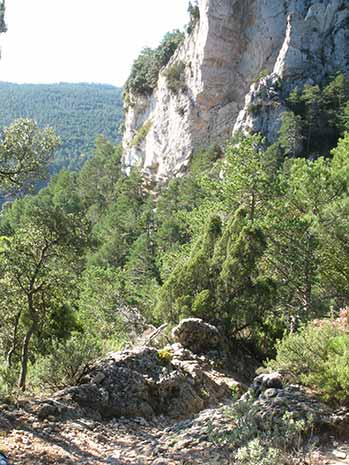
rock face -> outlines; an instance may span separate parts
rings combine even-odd
[[[82,380],[80,385],[68,388],[58,393],[51,399],[41,404],[37,414],[42,419],[52,416],[76,416],[89,414],[98,418],[138,417],[149,418],[160,415],[165,415],[172,418],[178,418],[187,417],[208,407],[214,405],[231,397],[231,388],[239,383],[214,367],[212,361],[204,356],[198,356],[178,344],[174,344],[160,351],[147,347],[139,347],[134,349],[112,354],[107,358],[96,363]]]
[[[306,84],[315,84],[338,72],[349,73],[349,5],[347,0],[319,1],[288,2],[294,5],[287,13],[287,21],[284,39],[272,72],[267,76],[251,86],[250,92],[246,96],[244,108],[239,115],[234,128],[234,132],[262,132],[270,143],[274,142],[278,134],[282,119],[282,115],[286,110],[285,100],[293,88],[301,88]]]
[[[279,128],[277,120],[283,110],[283,94],[279,90],[280,80],[284,82],[283,92],[289,91],[289,85],[301,85],[306,82],[317,82],[327,75],[337,71],[349,72],[349,6],[347,0],[199,0],[200,21],[172,58],[166,69],[180,63],[185,63],[182,91],[174,92],[168,89],[165,69],[160,74],[157,86],[151,96],[130,95],[131,104],[126,107],[125,131],[123,140],[124,152],[123,162],[126,169],[136,165],[140,166],[151,181],[158,183],[184,172],[189,164],[192,152],[200,147],[226,140],[233,131],[261,130],[272,140]],[[135,135],[143,128],[144,138],[134,145]],[[262,110],[251,114],[251,106]],[[259,80],[261,73],[270,77]],[[266,104],[271,96],[273,102]]]

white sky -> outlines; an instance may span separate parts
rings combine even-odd
[[[164,34],[176,28],[182,28],[188,19],[187,10],[188,0],[6,0],[6,21],[9,31],[1,36],[2,57],[0,61],[0,81],[24,83],[86,82],[110,83],[121,87],[128,76],[132,63],[142,48],[149,46],[153,47],[157,46]]]

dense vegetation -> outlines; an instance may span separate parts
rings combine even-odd
[[[51,126],[62,141],[50,166],[50,173],[56,173],[63,168],[75,170],[80,168],[86,159],[92,156],[96,136],[101,133],[116,143],[119,139],[118,126],[122,119],[121,89],[109,85],[87,84],[25,84],[21,85],[1,82],[0,87],[0,129],[8,126],[16,118],[30,118],[35,120],[40,127]]]
[[[339,137],[343,135],[349,128],[349,80],[345,78],[343,74],[339,74],[325,85],[321,86],[317,85],[307,85],[302,89],[296,89],[292,91],[288,99],[289,112],[285,115],[283,128],[281,136],[281,143],[286,144],[285,149],[288,156],[295,156],[300,155],[301,151],[315,157],[320,154],[326,156],[336,144]]]
[[[165,321],[172,325],[182,317],[197,316],[218,326],[231,346],[242,345],[261,359],[275,354],[275,342],[284,336],[309,323],[296,339],[289,335],[279,347],[276,365],[285,366],[285,354],[306,339],[332,338],[323,359],[327,361],[318,374],[311,368],[300,371],[303,362],[289,356],[289,370],[316,389],[316,380],[331,379],[329,368],[336,356],[336,367],[341,367],[346,356],[347,325],[343,325],[336,333],[316,332],[310,321],[316,319],[335,319],[341,310],[342,319],[349,299],[349,224],[349,136],[346,116],[348,97],[345,93],[339,106],[336,99],[331,105],[321,106],[314,122],[300,125],[302,139],[317,127],[317,122],[334,115],[333,129],[321,146],[334,147],[330,152],[315,154],[315,136],[310,136],[311,158],[294,153],[295,133],[290,128],[290,119],[310,118],[306,109],[298,107],[284,118],[278,142],[268,147],[261,136],[254,135],[228,142],[223,150],[215,145],[195,154],[187,177],[172,180],[156,199],[144,189],[141,175],[134,169],[128,177],[121,170],[121,147],[100,136],[97,140],[94,157],[78,172],[61,171],[38,195],[30,195],[6,205],[0,214],[0,311],[5,317],[1,324],[0,351],[4,361],[3,380],[8,387],[19,378],[19,386],[24,389],[29,381],[31,387],[46,385],[60,387],[77,376],[84,361],[110,348],[119,347],[128,336],[127,318],[130,313],[138,313],[149,322],[158,325]],[[57,142],[51,131],[42,130],[29,120],[21,120],[7,129],[0,145],[0,181],[2,191],[14,191],[30,187],[34,179],[42,173]],[[348,403],[347,382],[341,378],[335,386],[321,381],[320,392],[327,400]],[[324,95],[331,86],[346,89],[349,81],[338,75],[319,95]],[[306,88],[292,97],[295,106],[310,89]]]

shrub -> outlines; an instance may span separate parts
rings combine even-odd
[[[260,102],[256,102],[258,103],[250,103],[247,109],[248,113],[254,115],[261,111],[263,107],[263,104]]]
[[[177,94],[180,92],[184,92],[186,88],[185,79],[185,63],[181,61],[178,62],[169,67],[164,71],[164,75],[166,79],[169,90],[175,94]]]
[[[100,342],[93,338],[77,333],[68,340],[63,342],[57,340],[53,345],[52,352],[47,356],[43,356],[37,359],[35,364],[31,368],[31,384],[33,388],[54,390],[63,388],[77,383],[88,367],[95,359],[102,355],[102,346]]]
[[[193,5],[190,1],[188,6],[189,20],[189,24],[188,24],[186,29],[188,34],[191,34],[199,20],[200,20],[200,10],[198,6],[197,1],[195,1]]]
[[[5,397],[10,396],[16,391],[19,370],[19,366],[15,366],[10,369],[6,365],[5,360],[1,360],[0,371],[0,399]]]
[[[304,327],[297,333],[288,335],[278,343],[276,359],[268,362],[267,366],[272,369],[285,370],[297,381],[317,391],[325,401],[343,404],[349,404],[349,366],[348,362],[349,352],[349,337],[347,321],[342,317],[332,320],[315,320]]]
[[[299,463],[298,460],[303,453],[303,446],[306,435],[311,435],[313,428],[313,421],[310,417],[303,420],[297,420],[291,412],[286,412],[281,419],[277,420],[274,418],[263,418],[263,425],[260,418],[256,413],[254,407],[254,400],[252,396],[245,400],[241,400],[234,403],[231,407],[227,408],[226,413],[232,420],[234,427],[232,430],[222,435],[221,432],[212,434],[209,430],[210,440],[221,445],[226,446],[233,451],[233,463],[237,465],[288,465]]]
[[[150,121],[146,121],[142,127],[138,129],[137,133],[136,133],[131,142],[131,146],[134,147],[139,147],[140,145],[145,139],[151,128],[152,124],[152,122]]]
[[[253,79],[253,84],[258,82],[266,77],[270,74],[268,70],[269,69],[263,68],[256,76],[254,80]]]
[[[126,104],[130,104],[129,97],[130,92],[132,93],[144,95],[150,95],[157,84],[159,73],[162,67],[166,66],[178,47],[183,42],[184,34],[178,30],[174,30],[174,31],[166,34],[158,48],[154,49],[146,48],[142,51],[133,64],[130,75],[125,85],[124,92],[124,99]]]

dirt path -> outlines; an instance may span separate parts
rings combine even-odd
[[[173,423],[162,417],[155,422],[148,422],[142,418],[133,420],[121,419],[108,422],[98,422],[84,419],[57,423],[48,421],[38,422],[36,418],[28,414],[12,413],[16,418],[15,427],[7,430],[0,439],[0,449],[8,455],[11,465],[86,465],[90,464],[99,465],[169,465],[230,464],[228,451],[209,441],[206,425],[211,427],[215,425],[221,428],[225,425],[228,430],[230,420],[224,417],[222,412],[216,410],[203,412],[194,419]]]
[[[43,421],[39,422],[36,417],[22,411],[11,412],[10,418],[15,418],[15,424],[4,429],[0,441],[0,449],[8,455],[11,465],[146,465],[231,465],[229,450],[215,443],[215,438],[232,428],[231,420],[224,415],[224,408],[201,412],[196,418],[174,423],[162,418],[154,422],[149,422],[141,418],[132,420],[122,419],[105,422],[101,422],[84,419],[64,422]],[[329,444],[325,444],[325,439],[321,439],[322,444],[314,453],[308,464],[315,465],[325,464],[338,465],[349,464],[349,441],[336,442],[334,438],[328,437]]]

